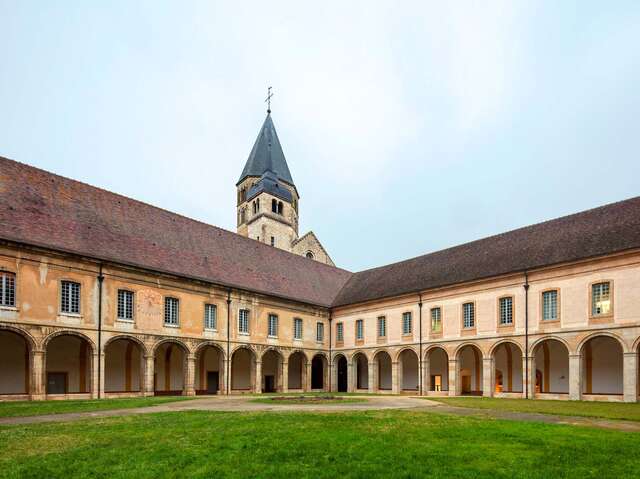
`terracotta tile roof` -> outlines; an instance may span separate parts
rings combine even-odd
[[[163,272],[323,306],[340,306],[404,294],[640,248],[640,197],[635,198],[519,229],[407,260],[354,274],[256,242],[233,233],[97,188],[0,157],[0,238]]]
[[[152,270],[291,299],[315,305],[328,306],[351,274],[347,271],[326,265],[258,242],[219,228],[205,224],[153,206],[4,158],[0,157],[0,239],[43,247]]]
[[[640,196],[619,202],[486,238],[400,262],[360,272],[354,274],[340,291],[333,304],[338,306],[398,295],[517,272],[624,251],[640,247]]]

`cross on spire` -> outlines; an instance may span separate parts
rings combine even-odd
[[[264,101],[268,103],[268,107],[267,112],[269,115],[271,112],[271,98],[273,97],[272,88],[270,85],[268,88],[268,94],[266,99]]]

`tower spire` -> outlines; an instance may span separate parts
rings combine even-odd
[[[271,86],[268,87],[268,92],[266,100],[265,98],[265,103],[266,101],[268,105],[267,112],[269,115],[271,112],[271,98],[273,97],[272,88]]]

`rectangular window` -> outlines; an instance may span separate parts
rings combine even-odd
[[[402,329],[403,335],[408,335],[412,333],[412,313],[410,312],[405,312],[402,316]]]
[[[463,328],[475,328],[475,316],[474,303],[463,303]]]
[[[303,338],[303,320],[299,318],[294,318],[294,339],[298,340],[302,340]]]
[[[441,308],[440,307],[436,307],[431,309],[431,331],[434,332],[441,332],[442,328]]]
[[[61,281],[61,312],[65,313],[78,314],[80,313],[80,283],[69,281]]]
[[[547,291],[542,293],[542,308],[543,320],[547,321],[558,320],[558,293],[556,289],[551,291]]]
[[[336,341],[338,342],[342,342],[344,339],[344,328],[343,323],[337,323],[336,326]]]
[[[238,319],[238,331],[243,334],[249,334],[249,310],[245,309],[240,309]]]
[[[324,324],[319,322],[317,323],[316,336],[316,341],[319,342],[323,342],[324,340]]]
[[[133,310],[134,294],[132,291],[124,290],[118,290],[117,303],[117,315],[118,319],[132,321],[133,319]]]
[[[611,310],[611,288],[609,282],[602,282],[592,285],[592,315],[594,316],[610,314]]]
[[[275,237],[271,236],[270,240],[271,246],[275,246]]]
[[[213,304],[205,304],[204,313],[204,328],[210,330],[217,330],[217,306]]]
[[[382,316],[381,316],[379,317],[378,318],[378,336],[381,337],[386,337],[387,333],[386,328],[386,317]]]
[[[500,325],[513,325],[513,297],[505,297],[499,299],[499,321]]]
[[[277,315],[269,314],[268,319],[268,336],[273,337],[277,337],[278,333],[278,319]]]
[[[358,319],[360,320],[356,320],[356,339],[361,341],[364,337],[364,333],[363,328],[364,328],[362,319]]]
[[[165,297],[165,302],[164,321],[165,325],[175,326],[179,326],[179,301],[177,298],[169,297]]]
[[[8,272],[0,272],[0,306],[4,306],[15,307],[15,274]]]

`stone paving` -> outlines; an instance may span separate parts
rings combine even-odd
[[[323,413],[334,412],[403,409],[410,409],[439,414],[449,414],[467,416],[476,416],[495,419],[526,421],[593,427],[634,432],[640,432],[640,422],[611,420],[604,419],[529,413],[523,413],[447,406],[437,401],[408,396],[358,396],[364,402],[325,404],[271,404],[253,401],[257,396],[209,396],[187,401],[183,401],[139,408],[73,413],[55,414],[39,416],[0,418],[0,425],[23,424],[31,424],[49,422],[66,422],[86,419],[166,412],[192,411],[247,412],[273,411],[278,412],[319,412]]]

